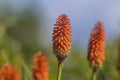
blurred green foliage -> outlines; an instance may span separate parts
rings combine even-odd
[[[32,73],[33,57],[34,53],[41,50],[45,52],[47,54],[48,58],[49,67],[50,71],[50,77],[49,75],[50,80],[56,80],[57,72],[57,59],[53,56],[52,51],[52,47],[48,48],[44,48],[44,46],[40,43],[45,42],[40,39],[38,41],[38,35],[39,37],[38,30],[41,29],[44,25],[44,19],[41,19],[39,22],[40,25],[38,25],[38,20],[36,15],[34,12],[33,8],[30,7],[30,6],[18,14],[14,14],[14,13],[10,7],[6,7],[2,5],[0,8],[0,67],[5,64],[8,63],[10,63],[18,66],[20,70],[22,76],[22,80],[32,80]],[[73,47],[71,52],[70,54],[65,61],[63,69],[62,78],[62,80],[90,80],[92,71],[87,60],[87,51],[85,50],[78,49],[77,47]],[[104,75],[104,80],[118,80],[119,78],[119,76],[116,70],[117,55],[118,55],[117,43],[113,43],[106,46],[106,60],[103,67],[102,72],[103,77]],[[45,35],[41,34],[41,39],[43,35],[44,36]]]
[[[34,13],[34,8],[31,6],[27,6],[25,9],[18,13],[15,13],[12,8],[10,4],[5,5],[1,4],[3,5],[0,5],[0,68],[3,64],[7,64],[8,63],[17,65],[21,71],[22,76],[26,76],[21,79],[24,80],[29,80],[33,77],[31,76],[32,62],[34,53],[40,50],[43,50],[44,48],[41,43],[42,43],[42,40],[38,40],[39,33],[39,29],[43,27],[44,23],[42,18],[42,16],[40,21],[39,19],[39,24],[41,25],[38,25],[38,19],[35,12]],[[41,13],[41,15],[39,17],[43,15]],[[42,36],[40,37],[42,38]]]

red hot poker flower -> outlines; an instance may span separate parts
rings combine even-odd
[[[52,40],[53,42],[53,51],[59,62],[59,63],[63,63],[64,60],[70,52],[72,40],[71,29],[70,22],[68,16],[64,14],[63,14],[59,16],[56,21],[56,24],[54,24],[55,28],[54,26],[53,33],[52,39],[53,38]]]
[[[88,56],[87,56],[90,63],[92,67],[99,68],[105,60],[105,33],[104,28],[102,22],[98,21],[91,33],[90,39],[88,47]]]
[[[22,80],[20,78],[20,74],[18,69],[14,66],[9,64],[5,64],[7,65],[3,65],[0,71],[0,80]]]
[[[49,75],[49,71],[47,63],[47,57],[43,54],[42,54],[39,52],[40,53],[36,53],[34,57],[34,61],[33,72],[33,78],[36,80],[48,80]]]

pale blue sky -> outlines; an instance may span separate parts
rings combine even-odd
[[[82,45],[87,45],[91,29],[93,28],[96,22],[96,21],[100,20],[103,21],[105,27],[107,39],[107,41],[112,41],[113,38],[118,36],[118,35],[120,32],[120,24],[119,26],[120,20],[120,0],[42,0],[48,14],[49,23],[48,27],[49,26],[53,27],[53,23],[55,23],[55,20],[57,16],[63,13],[69,14],[68,15],[71,21],[73,37],[73,41],[75,44]],[[49,29],[50,31],[52,30],[50,29]]]
[[[39,14],[39,9],[42,8],[42,9],[45,13],[46,21],[47,22],[45,26],[44,30],[47,30],[46,34],[47,42],[51,43],[51,38],[52,30],[54,26],[53,25],[55,22],[57,16],[63,13],[67,14],[69,16],[71,23],[72,27],[73,43],[78,45],[87,45],[88,43],[90,32],[94,26],[96,22],[96,21],[100,20],[104,22],[104,24],[107,36],[107,41],[112,41],[113,38],[118,36],[119,33],[120,35],[120,0],[12,0],[8,1],[11,2],[14,6],[14,8],[18,10],[22,10],[23,8],[31,3],[33,3],[38,11]],[[5,1],[5,0],[1,0],[0,2]],[[6,0],[7,1],[9,0]]]

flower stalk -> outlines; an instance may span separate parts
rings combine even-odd
[[[92,73],[93,71],[92,75],[91,80],[97,80],[97,69],[95,68],[93,68],[93,69]]]
[[[57,80],[61,80],[61,77],[63,64],[59,63],[58,65],[58,69]]]

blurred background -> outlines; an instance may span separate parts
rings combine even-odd
[[[56,80],[57,66],[57,61],[53,54],[52,53],[52,31],[54,26],[53,25],[56,21],[57,16],[64,13],[68,15],[70,19],[72,28],[72,32],[73,40],[71,53],[66,60],[64,65],[62,77],[62,80],[90,80],[91,74],[91,70],[90,68],[86,57],[87,53],[87,46],[89,38],[90,33],[92,29],[95,25],[98,20],[101,20],[103,23],[105,28],[107,40],[106,38],[106,60],[104,64],[103,71],[103,75],[104,73],[105,80],[117,80],[118,78],[118,74],[116,70],[117,57],[118,53],[117,41],[118,37],[120,34],[120,0],[77,0],[73,1],[69,0],[19,0],[0,0],[0,67],[4,64],[9,63],[17,65],[19,68],[22,76],[22,80],[31,80],[32,76],[31,77],[32,73],[31,74],[33,63],[33,57],[36,52],[41,51],[47,55],[48,57],[48,61],[50,69],[50,77],[49,75],[50,80]]]

